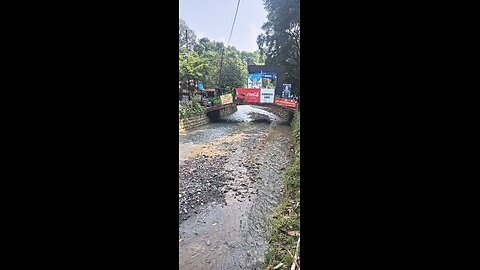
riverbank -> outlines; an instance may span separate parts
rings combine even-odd
[[[295,156],[293,162],[288,168],[283,178],[285,189],[284,197],[271,219],[272,233],[269,243],[269,248],[266,255],[265,270],[277,269],[285,269],[285,265],[289,269],[299,269],[300,261],[299,240],[300,242],[300,112],[296,112],[292,121],[292,137],[295,144]],[[295,268],[290,268],[294,262],[294,256],[296,260]]]

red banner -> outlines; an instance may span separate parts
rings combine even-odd
[[[236,88],[236,99],[242,101],[246,103],[260,103],[260,95],[261,89],[253,88]]]
[[[297,104],[295,100],[294,99],[280,98],[275,98],[275,104],[277,104],[283,106],[293,107],[296,108],[297,106]]]

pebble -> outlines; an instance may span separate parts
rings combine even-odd
[[[261,134],[247,134],[246,140],[250,137],[249,141],[243,141],[238,144],[240,154],[246,154],[250,158],[242,159],[237,159],[234,163],[230,163],[231,154],[237,147],[230,147],[229,143],[225,145],[230,155],[215,155],[209,156],[204,152],[195,158],[182,162],[179,168],[179,221],[184,220],[190,216],[188,209],[193,213],[196,206],[205,205],[209,207],[212,202],[217,201],[219,205],[227,205],[225,197],[229,190],[232,190],[236,200],[241,201],[246,197],[250,200],[250,194],[257,194],[258,192],[248,190],[248,187],[255,184],[252,183],[263,178],[258,176],[259,171],[259,167],[263,167],[263,163],[269,163],[263,157],[276,156],[276,153],[263,153],[259,152],[269,150],[261,144],[251,144],[251,139],[256,140],[258,138],[265,137],[267,133]],[[278,164],[279,168],[285,169],[287,164]],[[236,183],[233,187],[229,186],[229,182]],[[257,153],[263,156],[260,159]],[[212,226],[218,225],[215,222]],[[249,148],[254,149],[249,152]],[[227,168],[223,167],[227,164]]]

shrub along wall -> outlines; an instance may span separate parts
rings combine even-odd
[[[209,120],[206,114],[206,109],[200,105],[195,101],[190,104],[184,105],[179,103],[179,132],[183,132],[186,130],[194,128],[208,123]]]

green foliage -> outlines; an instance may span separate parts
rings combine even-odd
[[[184,118],[189,117],[195,115],[201,115],[206,113],[206,108],[199,104],[199,102],[195,99],[197,98],[193,98],[193,101],[189,103],[185,104],[179,104],[179,118]]]
[[[222,71],[222,78],[219,86],[220,88],[231,89],[239,87],[246,87],[248,74],[247,63],[241,60],[240,55],[237,50],[233,50],[229,51],[228,48],[225,54],[224,61]]]
[[[275,88],[275,86],[272,80],[268,78],[262,78],[262,88],[267,88],[271,89]]]
[[[265,65],[265,54],[262,52],[257,50],[253,52],[248,52],[244,51],[240,52],[240,58],[244,61],[245,61],[247,65]]]
[[[265,53],[266,57],[265,62],[273,65],[277,64],[285,66],[285,82],[292,83],[293,94],[299,95],[300,85],[300,0],[264,0],[265,9],[268,11],[267,20],[262,27],[263,33],[257,37],[257,43],[261,51]]]
[[[201,57],[194,51],[190,52],[180,52],[179,57],[179,79],[182,84],[182,89],[186,89],[192,92],[195,90],[195,84],[199,81],[204,81],[208,72],[208,61],[205,57]]]
[[[296,244],[298,237],[291,236],[280,231],[280,229],[287,231],[300,231],[300,225],[299,220],[296,216],[296,212],[292,212],[288,213],[287,209],[292,209],[292,206],[285,200],[278,208],[283,210],[276,213],[272,217],[272,226],[275,230],[271,236],[269,243],[269,248],[265,258],[266,264],[264,269],[273,269],[274,266],[282,262],[289,268],[293,261],[292,254],[295,254]],[[301,209],[297,209],[298,213]]]
[[[221,98],[219,97],[213,97],[208,99],[211,103],[212,101],[212,105],[220,105],[221,103]]]
[[[222,42],[212,41],[207,38],[201,38],[195,46],[192,52],[187,53],[185,48],[180,48],[179,59],[179,80],[185,82],[192,80],[196,81],[201,80],[204,84],[204,88],[218,88],[231,89],[241,87],[246,87],[248,72],[247,68],[248,64],[264,64],[265,60],[265,55],[259,51],[252,52],[238,51],[234,46],[225,47]],[[219,83],[220,75],[220,70],[222,55],[223,51],[223,62],[221,74],[221,80]],[[189,87],[186,82],[183,89],[189,89],[193,91],[193,87]],[[204,66],[199,67],[203,62]]]

